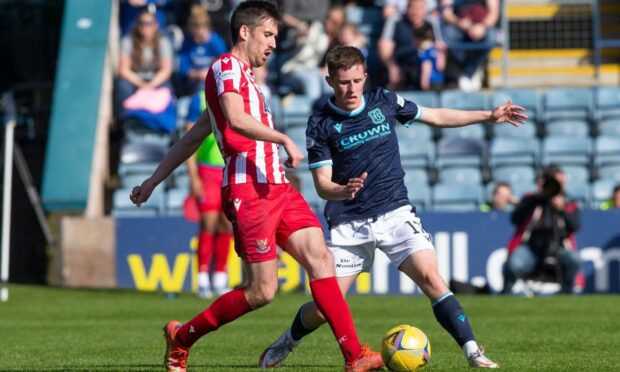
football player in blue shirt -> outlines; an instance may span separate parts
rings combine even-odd
[[[334,256],[338,280],[343,293],[347,292],[361,272],[369,271],[372,265],[376,248],[382,250],[396,267],[414,281],[429,299],[437,321],[448,331],[463,350],[470,366],[475,367],[497,368],[498,365],[485,356],[478,346],[469,322],[461,306],[438,272],[435,250],[430,236],[425,231],[408,198],[395,130],[396,125],[408,126],[424,124],[444,128],[456,127],[479,123],[510,123],[518,127],[527,118],[522,107],[507,102],[491,111],[468,111],[424,108],[389,91],[376,89],[364,92],[366,76],[364,57],[356,47],[336,47],[327,54],[328,74],[327,81],[335,93],[322,110],[309,119],[307,131],[307,145],[309,162],[318,194],[327,201],[325,215],[330,226],[331,240],[327,243]],[[301,338],[315,330],[325,321],[312,301],[301,306],[290,328],[260,356],[259,367],[269,368],[279,366],[293,349],[300,344]]]

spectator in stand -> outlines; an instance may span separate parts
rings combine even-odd
[[[515,206],[519,201],[513,194],[511,186],[505,182],[498,182],[493,189],[492,198],[491,202],[483,205],[480,208],[482,212],[499,211],[505,212],[509,212],[513,210]]]
[[[124,115],[123,102],[139,89],[150,89],[165,87],[173,91],[170,79],[172,71],[172,46],[167,38],[160,35],[159,31],[159,25],[154,15],[147,11],[143,11],[139,16],[136,24],[130,35],[122,37],[119,65],[119,78],[117,86],[117,106],[119,110],[118,114],[122,119]]]
[[[499,0],[442,0],[443,37],[448,46],[451,56],[458,65],[460,72],[458,79],[459,86],[462,90],[469,91],[481,90],[482,82],[483,68],[489,53],[496,44],[497,36],[497,31],[496,27],[499,19],[500,7]],[[478,48],[474,50],[460,50],[458,43],[478,43]]]
[[[120,20],[121,36],[127,36],[135,26],[135,23],[141,13],[145,11],[148,11],[156,17],[159,24],[162,27],[166,25],[166,21],[163,8],[171,2],[170,0],[120,0],[119,19]]]
[[[444,51],[438,48],[434,38],[433,30],[429,28],[421,28],[415,35],[416,42],[418,46],[418,57],[420,69],[420,89],[426,91],[431,90],[438,91],[443,89],[445,64],[446,60]]]
[[[363,55],[367,60],[368,56],[368,50],[366,47],[366,40],[359,30],[355,24],[349,23],[345,23],[340,30],[337,41],[338,41],[338,45],[345,46],[353,46],[359,48]]]
[[[605,202],[601,203],[600,208],[602,210],[616,210],[620,209],[620,184],[619,184],[614,187],[611,199]]]
[[[181,90],[180,95],[189,95],[200,89],[204,83],[205,77],[213,59],[218,56],[225,53],[228,49],[225,40],[211,29],[211,22],[206,8],[198,4],[194,4],[191,9],[191,13],[188,20],[188,25],[189,37],[187,37],[182,49],[179,54],[180,60]]]

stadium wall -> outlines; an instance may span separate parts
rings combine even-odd
[[[116,223],[116,282],[118,287],[146,291],[180,292],[196,289],[197,260],[195,255],[197,226],[179,217],[164,217],[160,218],[117,218]],[[449,213],[427,212],[420,214],[426,230],[433,236],[437,250],[440,272],[446,281],[453,279],[463,282],[487,283],[493,292],[500,291],[503,285],[501,268],[506,256],[505,246],[514,230],[506,213]],[[617,228],[620,224],[620,212],[582,211],[582,227],[576,237],[584,264],[582,268],[586,281],[584,290],[588,293],[620,293],[620,233]],[[407,278],[391,266],[383,254],[377,253],[373,271],[368,275],[360,276],[352,292],[360,294],[421,294],[420,290]],[[306,275],[298,264],[285,253],[278,271],[282,293],[307,289]],[[232,249],[229,258],[229,285],[234,286],[242,282],[242,265]]]

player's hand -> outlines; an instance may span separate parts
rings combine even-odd
[[[354,178],[349,179],[348,183],[344,187],[343,192],[345,199],[350,200],[354,199],[358,191],[362,189],[364,185],[364,182],[368,175],[365,171],[360,177]]]
[[[139,186],[134,187],[130,195],[130,200],[138,207],[140,207],[142,203],[146,202],[152,193],[156,185],[152,182],[150,178],[148,178]]]
[[[193,179],[191,183],[191,195],[197,199],[202,199],[204,196],[204,190],[202,181],[199,179]]]
[[[525,108],[513,104],[512,101],[507,101],[507,102],[497,107],[492,111],[491,122],[494,123],[500,123],[507,122],[517,127],[524,123],[528,116],[524,114]]]
[[[288,137],[283,145],[288,156],[288,159],[283,164],[288,168],[297,168],[303,160],[304,158],[301,152],[296,144]]]

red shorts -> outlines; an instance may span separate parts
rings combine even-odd
[[[289,184],[267,184],[248,183],[229,185],[222,190],[223,208],[228,218],[233,224],[235,243],[235,249],[238,255],[247,262],[254,263],[276,259],[276,244],[284,249],[289,236],[297,230],[308,227],[316,227],[321,228],[321,224],[300,193]]]
[[[204,197],[198,200],[198,205],[200,213],[217,212],[221,211],[222,207],[221,192],[221,188],[223,177],[223,168],[199,164],[198,171],[203,185]]]

